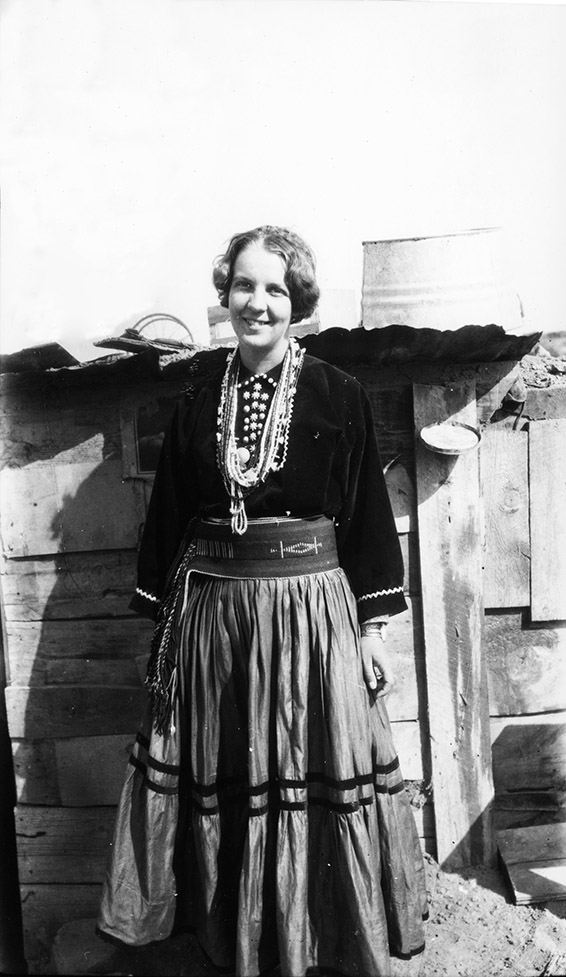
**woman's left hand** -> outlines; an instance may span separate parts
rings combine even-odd
[[[377,691],[377,697],[386,696],[392,689],[395,683],[395,676],[386,651],[383,645],[383,639],[377,634],[361,635],[361,648],[363,672],[365,681],[370,691]]]

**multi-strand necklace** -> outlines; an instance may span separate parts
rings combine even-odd
[[[305,353],[295,340],[291,339],[283,361],[278,382],[264,374],[240,381],[240,356],[238,347],[229,354],[222,383],[217,426],[217,452],[218,464],[230,497],[231,529],[239,535],[245,533],[248,523],[245,507],[245,498],[261,483],[265,481],[269,472],[280,470],[285,462],[288,449],[289,431],[298,379]],[[236,435],[239,395],[243,401],[242,444],[238,443]],[[271,402],[268,408],[270,394],[263,388],[262,380],[274,387]]]
[[[277,383],[275,378],[266,373],[252,375],[243,380],[239,379],[237,386],[239,399],[236,423],[236,439],[241,445],[238,449],[238,454],[243,464],[248,464],[251,457],[260,441],[262,433]]]

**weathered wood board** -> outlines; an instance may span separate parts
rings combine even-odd
[[[436,846],[433,804],[429,802],[422,807],[412,807],[412,811],[414,818],[417,831],[423,849],[436,857]]]
[[[351,371],[364,386],[368,395],[372,408],[377,439],[382,460],[384,464],[401,453],[412,455],[412,389],[409,381],[400,386],[399,377],[389,375],[381,370],[378,374],[362,369]]]
[[[2,501],[1,529],[4,554],[10,557],[36,556],[54,553],[136,548],[141,527],[145,519],[145,505],[143,489],[136,479],[122,480],[122,461],[105,460],[101,463],[85,462],[68,464],[56,463],[31,465],[21,469],[4,469],[0,474],[0,490]]]
[[[94,660],[59,660],[46,662],[46,686],[54,686],[59,685],[89,688],[107,686],[116,689],[142,685],[143,681],[136,660],[122,660],[102,659],[98,658]]]
[[[90,408],[77,403],[71,408],[53,404],[45,401],[25,404],[19,411],[16,400],[5,405],[0,394],[0,467],[20,468],[39,463],[51,464],[54,457],[60,465],[85,462],[99,464],[107,459],[120,458],[122,451],[119,418],[115,405],[98,403]]]
[[[14,739],[58,739],[68,737],[85,737],[101,735],[118,735],[138,728],[147,697],[146,691],[137,680],[136,686],[116,688],[107,685],[95,686],[74,686],[56,685],[30,688],[11,686],[5,689],[6,706],[10,736]]]
[[[44,966],[49,966],[49,953],[57,932],[68,921],[97,917],[101,895],[101,885],[77,884],[63,884],[39,885],[35,884],[21,886],[22,913],[23,917],[25,955],[27,960],[41,959]]]
[[[533,621],[566,620],[566,419],[538,421],[531,423],[529,431],[529,461],[531,537],[531,612]]]
[[[504,613],[486,614],[484,625],[484,655],[487,663],[490,710],[491,716],[524,715],[566,710],[566,628],[545,628],[528,626],[526,614],[516,612]]]
[[[398,533],[416,532],[417,526],[417,514],[415,482],[408,469],[408,464],[400,459],[386,468],[385,478]]]
[[[498,847],[512,887],[515,904],[532,904],[552,900],[566,900],[566,822],[557,824],[539,825],[501,831],[497,834]]]
[[[116,815],[116,807],[35,807],[19,805],[15,814],[20,884],[52,884],[101,883],[109,856]]]
[[[8,685],[35,686],[61,683],[73,674],[79,684],[90,684],[96,674],[100,678],[93,684],[104,684],[112,672],[116,684],[136,684],[124,680],[131,672],[131,664],[136,665],[138,657],[148,657],[154,625],[151,621],[134,616],[121,619],[42,621],[9,622],[6,626],[5,651]],[[107,668],[112,661],[112,669]],[[84,667],[84,675],[79,671]]]
[[[420,581],[418,551],[418,542],[416,532],[400,533],[399,538],[404,565],[404,579],[403,583],[405,595],[411,595],[420,594]]]
[[[561,821],[566,804],[566,789],[545,789],[533,790],[512,788],[508,790],[496,790],[494,805],[494,826],[496,831],[539,824],[555,823]]]
[[[430,762],[428,756],[428,744],[423,740],[419,720],[391,722],[393,740],[400,762],[403,775],[406,780],[430,780]]]
[[[372,406],[379,443],[388,458],[412,443],[407,437],[412,428],[412,383],[431,385],[459,387],[463,384],[475,383],[478,422],[482,425],[487,424],[500,405],[504,397],[519,375],[519,363],[511,361],[495,361],[487,363],[455,363],[438,360],[427,362],[420,360],[375,367],[356,364],[347,369],[366,387]]]
[[[387,628],[386,647],[394,666],[396,681],[393,689],[386,698],[387,711],[391,721],[413,720],[419,717],[426,718],[426,692],[420,599],[408,597],[408,611],[392,617]]]
[[[488,608],[527,607],[530,602],[530,547],[529,524],[528,447],[528,432],[487,427],[483,434],[480,450],[480,461],[483,507],[485,519],[484,606]]]
[[[523,789],[546,790],[558,787],[566,782],[566,712],[514,717],[497,717],[490,720],[494,782],[497,791]]]
[[[128,761],[135,741],[135,729],[127,734],[57,739],[13,740],[12,745],[17,796],[19,804],[78,806],[117,805],[123,784]]]
[[[120,550],[91,553],[68,553],[31,559],[4,560],[0,579],[6,622],[98,618],[133,615],[128,606],[136,586],[137,550]]]
[[[518,363],[502,361],[477,365],[476,386],[477,419],[481,426],[486,425],[499,407],[505,396],[519,375],[520,368]]]
[[[486,671],[481,652],[483,609],[481,595],[481,540],[479,467],[477,450],[456,457],[439,455],[428,450],[417,439],[416,460],[419,537],[429,721],[438,855],[440,863],[449,869],[480,862],[491,863],[494,856],[490,809],[493,798]],[[413,386],[416,436],[425,425],[449,419],[476,425],[475,383],[446,387]]]

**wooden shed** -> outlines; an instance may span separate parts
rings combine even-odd
[[[393,326],[374,331],[333,329],[299,339],[309,352],[357,376],[368,391],[405,559],[408,612],[391,620],[388,642],[397,661],[398,683],[388,705],[423,847],[448,868],[493,860],[497,829],[566,819],[566,385],[545,358],[529,355],[539,336],[509,337],[497,326],[468,326],[450,333]],[[57,929],[68,920],[95,916],[118,796],[145,697],[143,683],[152,625],[129,612],[139,541],[161,436],[175,397],[223,352],[193,348],[171,354],[148,346],[79,365],[56,344],[4,358],[0,397],[2,422],[1,599],[7,711],[17,789],[16,823],[27,960],[47,953]],[[480,447],[451,457],[430,452],[418,435],[424,425],[447,419],[463,422],[481,431]]]

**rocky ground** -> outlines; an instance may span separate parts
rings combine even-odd
[[[470,869],[457,874],[444,873],[432,858],[426,856],[430,898],[430,919],[427,925],[427,944],[425,953],[409,962],[394,961],[392,977],[560,977],[566,974],[566,901],[534,906],[515,906],[505,877],[499,869]],[[190,937],[179,937],[157,948],[127,953],[113,949],[94,935],[94,920],[83,920],[67,924],[59,933],[54,943],[50,964],[35,973],[76,975],[105,974],[168,977],[212,977],[212,973]]]

